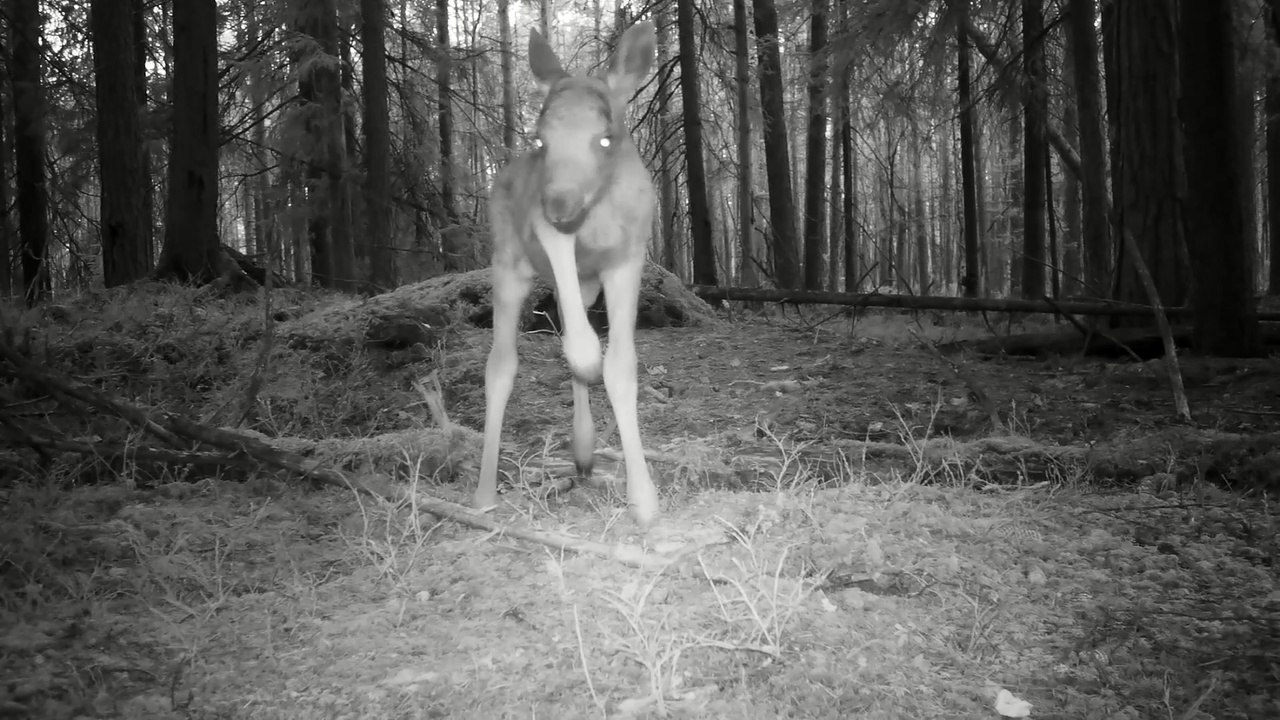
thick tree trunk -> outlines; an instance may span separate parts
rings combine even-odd
[[[716,265],[703,152],[700,90],[698,77],[698,62],[694,23],[693,0],[677,0],[677,27],[680,57],[686,167],[690,228],[693,250],[693,279],[696,284],[713,285],[717,283]]]
[[[827,0],[812,0],[811,17],[808,93],[809,106],[805,174],[805,197],[803,229],[805,257],[804,267],[805,289],[822,290],[824,275],[824,244],[823,220],[826,201],[826,106],[825,99],[827,70],[822,55],[826,44],[827,30]]]
[[[12,73],[11,77],[14,102],[14,127],[15,167],[19,221],[19,249],[25,300],[30,307],[42,300],[51,288],[50,276],[44,264],[48,239],[48,196],[45,181],[45,108],[41,77],[40,33],[42,23],[37,0],[14,0],[9,5],[9,24],[12,41]]]
[[[1024,133],[1023,142],[1024,178],[1025,191],[1023,201],[1024,218],[1021,273],[1021,293],[1024,298],[1040,298],[1045,292],[1045,148],[1044,131],[1047,118],[1047,105],[1044,64],[1043,22],[1041,0],[1022,0],[1023,21],[1024,71],[1030,90],[1023,106]]]
[[[308,130],[313,137],[315,153],[308,161],[307,179],[314,191],[308,222],[308,233],[312,249],[311,276],[317,284],[326,287],[356,290],[355,256],[351,233],[347,184],[344,180],[347,159],[345,126],[343,113],[336,5],[335,0],[297,0],[296,22],[299,31],[316,39],[314,54],[299,58],[299,99],[308,109]]]
[[[736,87],[738,183],[737,203],[741,253],[739,285],[754,288],[759,282],[756,270],[757,252],[754,241],[755,231],[753,220],[753,146],[751,132],[749,35],[746,0],[733,0],[735,40],[735,73]]]
[[[367,211],[367,241],[369,245],[373,286],[386,290],[397,284],[395,269],[395,236],[392,230],[390,192],[390,137],[385,42],[385,0],[361,0],[363,56],[363,90],[365,106],[364,126],[365,154],[365,199]]]
[[[179,281],[201,283],[212,281],[219,276],[221,254],[217,227],[219,130],[217,104],[217,59],[216,54],[217,10],[215,0],[182,0],[173,7],[173,126],[170,144],[169,187],[165,243],[157,270],[159,277],[171,277]]]
[[[1188,195],[1197,201],[1181,206],[1192,264],[1197,269],[1191,297],[1195,344],[1200,352],[1220,356],[1248,356],[1258,353],[1258,328],[1253,299],[1252,236],[1248,233],[1252,202],[1244,163],[1252,161],[1252,149],[1239,134],[1239,90],[1231,3],[1182,2],[1181,6],[1181,118],[1186,135],[1184,144]]]
[[[795,212],[789,149],[785,121],[785,109],[778,38],[778,17],[774,0],[753,0],[761,94],[765,158],[768,181],[772,237],[772,251],[775,283],[782,288],[799,288],[802,281],[797,250]]]
[[[145,214],[144,193],[147,182],[143,166],[143,149],[134,71],[135,42],[133,13],[119,12],[118,0],[92,0],[90,19],[95,71],[97,110],[97,138],[101,184],[100,219],[104,282],[107,288],[127,284],[145,276],[151,269],[150,239],[144,229],[150,224]]]
[[[963,7],[958,24],[958,93],[961,157],[961,178],[964,213],[963,245],[964,249],[964,270],[961,282],[964,297],[978,297],[980,293],[978,198],[976,179],[974,124],[974,111],[971,89],[969,37],[965,29],[967,22],[968,0],[960,0]]]
[[[1108,103],[1114,128],[1114,206],[1119,225],[1125,230],[1123,243],[1132,238],[1149,269],[1163,305],[1172,306],[1185,304],[1189,292],[1181,207],[1186,198],[1182,185],[1184,177],[1181,129],[1177,109],[1179,64],[1176,4],[1171,3],[1121,2],[1108,4],[1103,23],[1111,35],[1107,56]],[[1148,300],[1127,249],[1121,255],[1118,299],[1144,303]]]

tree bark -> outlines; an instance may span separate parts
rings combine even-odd
[[[1188,294],[1188,277],[1184,257],[1185,242],[1180,208],[1185,199],[1182,136],[1177,107],[1179,65],[1177,12],[1174,3],[1123,2],[1108,4],[1103,23],[1110,34],[1107,56],[1108,103],[1114,128],[1114,205],[1119,226],[1124,229],[1123,243],[1131,237],[1149,269],[1163,305],[1170,306],[1185,304]],[[1119,299],[1145,303],[1147,298],[1128,251],[1120,253]]]
[[[14,102],[14,126],[15,168],[19,222],[19,249],[25,300],[28,306],[33,306],[42,300],[51,289],[50,276],[45,265],[46,250],[48,239],[48,195],[45,180],[45,105],[42,85],[40,39],[42,23],[37,0],[13,0],[9,6],[9,24],[12,41],[12,87]]]
[[[143,149],[134,71],[135,43],[133,14],[119,12],[118,0],[93,0],[90,10],[90,20],[95,72],[97,111],[97,138],[100,174],[100,233],[105,287],[113,287],[133,282],[150,272],[152,262],[148,235],[144,229],[149,223],[145,216],[144,193],[147,182],[143,166]]]
[[[1269,295],[1280,295],[1280,65],[1271,64],[1267,80],[1265,95],[1267,188],[1266,187],[1269,255],[1270,259],[1267,291]],[[1280,51],[1280,0],[1268,0],[1265,10],[1266,29],[1272,52]]]
[[[680,55],[681,83],[685,144],[686,172],[690,225],[693,248],[693,279],[696,284],[713,285],[717,283],[716,265],[703,152],[701,106],[698,72],[698,62],[694,28],[693,0],[677,0],[677,27]]]
[[[370,246],[372,282],[376,288],[389,289],[396,285],[395,260],[395,237],[391,230],[390,174],[390,139],[385,40],[386,0],[361,0],[363,57],[363,90],[365,106],[364,129],[365,151],[365,199],[367,211],[367,241]]]
[[[857,185],[857,156],[854,152],[852,132],[853,125],[852,108],[849,102],[848,90],[853,84],[845,79],[842,83],[843,89],[838,100],[842,107],[840,133],[842,179],[844,272],[844,289],[848,292],[857,292],[860,281],[859,248],[857,226],[857,218],[858,207],[855,200]]]
[[[502,80],[502,128],[503,146],[506,153],[504,160],[508,160],[514,155],[516,135],[516,98],[514,74],[514,52],[509,10],[510,0],[498,0],[498,14],[500,53],[500,64]]]
[[[964,271],[961,282],[964,297],[976,298],[980,295],[978,201],[975,160],[974,111],[971,89],[969,36],[966,31],[969,0],[960,0],[960,17],[958,21],[958,93],[961,157],[961,166],[964,224],[963,238],[964,252]]]
[[[822,55],[826,44],[827,30],[827,0],[812,0],[811,17],[808,92],[809,107],[805,173],[805,199],[803,229],[805,254],[804,271],[805,289],[822,290],[824,282],[824,240],[823,223],[826,200],[826,110],[825,95],[827,70]]]
[[[1107,292],[1112,271],[1113,248],[1107,209],[1107,188],[1108,158],[1103,123],[1101,79],[1098,62],[1099,48],[1096,28],[1095,0],[1072,0],[1068,12],[1067,42],[1071,49],[1076,108],[1079,125],[1081,215],[1083,279],[1086,290],[1096,296],[1104,296]]]
[[[675,124],[670,100],[674,92],[672,85],[672,59],[679,60],[673,52],[670,35],[671,20],[670,3],[665,1],[657,8],[657,55],[659,59],[657,95],[657,105],[659,152],[658,182],[659,186],[659,210],[658,227],[662,251],[662,263],[665,268],[683,279],[687,279],[688,273],[680,258],[677,233],[677,222],[678,204],[676,200],[676,184],[678,175]]]
[[[440,199],[447,221],[452,224],[457,222],[458,215],[455,203],[453,183],[453,148],[452,69],[451,48],[449,34],[449,0],[436,0],[437,50],[439,57],[437,65],[438,115],[440,177],[439,188]],[[447,265],[451,269],[459,269],[458,262],[461,248],[445,248]]]
[[[217,61],[216,54],[217,10],[215,0],[182,0],[173,7],[173,120],[169,168],[169,190],[165,242],[156,274],[183,282],[206,283],[219,277],[220,246],[217,228],[219,128],[217,106]]]
[[[147,68],[149,47],[146,18],[148,10],[144,0],[129,0],[132,11],[133,25],[133,75],[135,86],[135,99],[140,112],[145,116],[148,111],[148,73]],[[143,222],[141,228],[143,235],[143,243],[149,263],[155,259],[157,252],[155,225],[155,200],[153,188],[151,157],[146,129],[140,122],[139,127],[143,185],[142,190],[142,200]]]
[[[1024,218],[1021,273],[1021,293],[1024,298],[1039,298],[1045,292],[1045,171],[1046,163],[1044,129],[1047,118],[1047,88],[1045,84],[1042,0],[1022,0],[1023,26],[1023,68],[1028,84],[1028,93],[1023,108],[1024,132],[1023,145],[1024,187],[1023,208]]]
[[[772,237],[772,249],[775,283],[782,288],[798,288],[802,282],[797,251],[795,212],[789,149],[785,120],[785,109],[778,38],[778,18],[774,0],[753,0],[763,118],[764,148],[768,182]]]
[[[1200,352],[1217,356],[1250,356],[1258,353],[1258,328],[1253,299],[1252,238],[1250,234],[1251,190],[1246,181],[1245,162],[1252,162],[1252,151],[1238,131],[1241,120],[1232,3],[1180,3],[1181,118],[1186,135],[1184,145],[1188,196],[1197,200],[1182,206],[1189,250],[1196,272],[1191,298],[1195,345]]]
[[[13,251],[18,245],[17,237],[13,230],[10,218],[11,193],[8,180],[12,164],[10,134],[7,121],[8,115],[5,104],[6,94],[0,89],[0,301],[7,300],[12,297],[14,288],[14,278],[12,272]],[[0,46],[0,86],[9,85],[9,71],[12,66],[7,46]]]
[[[746,0],[733,0],[735,48],[735,78],[736,84],[738,188],[737,198],[738,220],[740,234],[741,260],[739,285],[754,288],[759,282],[756,271],[757,253],[754,240],[755,234],[753,219],[753,193],[754,181],[753,146],[751,134],[749,35]]]

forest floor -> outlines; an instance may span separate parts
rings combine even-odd
[[[85,295],[29,312],[5,311],[6,344],[105,395],[214,426],[236,427],[241,399],[255,397],[248,425],[265,437],[357,440],[434,426],[417,382],[434,370],[463,460],[426,467],[406,448],[397,461],[352,452],[333,467],[351,476],[379,476],[399,499],[385,500],[220,458],[180,464],[147,455],[156,438],[104,407],[87,413],[0,359],[0,718],[626,718],[1280,718],[1280,520],[1273,495],[1280,487],[1280,367],[1275,360],[1182,360],[1194,423],[1177,422],[1162,364],[1072,357],[1017,359],[935,352],[924,345],[1053,326],[1037,319],[989,328],[978,317],[936,313],[777,313],[639,333],[640,421],[664,504],[661,520],[642,536],[610,481],[547,495],[543,482],[566,466],[571,391],[555,337],[541,333],[521,338],[522,366],[504,434],[505,493],[489,518],[500,525],[635,549],[671,562],[639,568],[610,557],[558,550],[443,519],[417,507],[415,497],[470,501],[489,331],[460,325],[433,347],[408,356],[291,342],[287,325],[336,301],[311,294],[278,290],[279,332],[264,355],[261,307],[255,298],[224,299],[196,290],[146,287]],[[605,479],[616,440],[603,392],[592,393]]]

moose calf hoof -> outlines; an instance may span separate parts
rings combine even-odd
[[[474,496],[473,501],[473,507],[477,510],[483,511],[489,509],[497,504],[497,495],[496,491],[491,492],[477,491]]]

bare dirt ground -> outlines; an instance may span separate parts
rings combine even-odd
[[[1280,526],[1271,497],[1280,485],[1280,368],[1274,360],[1182,360],[1194,424],[1177,423],[1161,364],[1079,358],[1009,359],[934,353],[920,344],[988,335],[978,319],[932,314],[738,316],[691,327],[642,330],[640,418],[663,499],[664,517],[646,535],[637,531],[615,489],[609,407],[597,392],[601,482],[562,492],[570,406],[568,378],[552,334],[528,334],[505,432],[506,488],[491,518],[503,527],[559,534],[660,558],[657,569],[478,531],[418,509],[415,497],[468,502],[482,411],[487,331],[458,322],[425,347],[396,352],[297,341],[289,326],[339,303],[302,294],[278,293],[281,323],[262,364],[262,307],[191,290],[155,289],[85,296],[29,314],[6,313],[7,344],[105,394],[216,426],[250,428],[264,437],[359,441],[435,427],[415,382],[435,371],[459,447],[444,462],[407,443],[398,452],[313,456],[353,478],[376,478],[399,498],[391,502],[212,455],[203,464],[150,458],[155,438],[108,411],[79,412],[0,360],[0,717],[239,718],[777,718],[1280,718]],[[252,395],[253,411],[239,424],[241,399]]]

